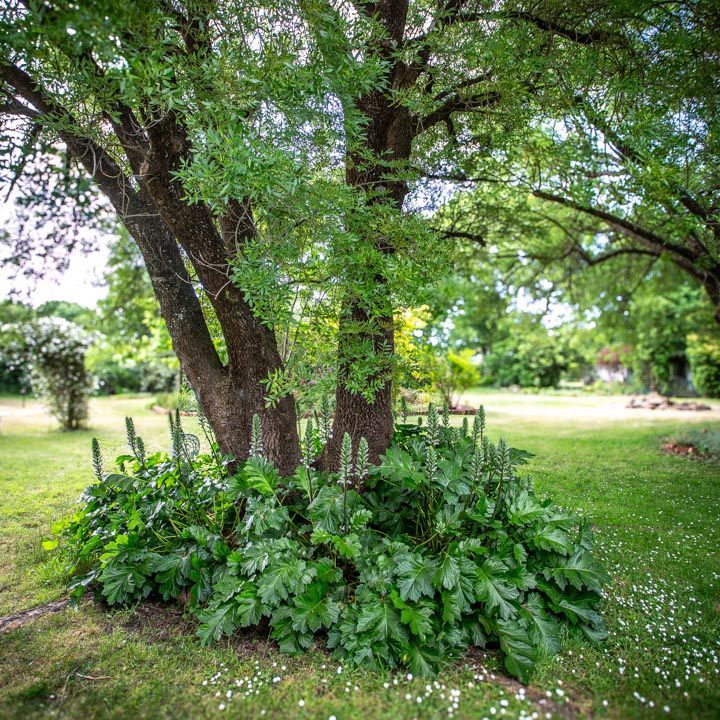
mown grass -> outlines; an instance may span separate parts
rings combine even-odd
[[[560,656],[542,663],[531,686],[523,690],[503,676],[493,653],[473,655],[430,681],[342,668],[319,648],[301,659],[288,659],[259,637],[239,637],[214,648],[202,648],[193,636],[193,624],[177,610],[157,607],[110,611],[91,602],[37,619],[0,636],[0,717],[133,718],[259,717],[276,718],[453,718],[535,717],[716,718],[720,713],[720,527],[720,465],[659,453],[661,440],[694,427],[720,428],[719,414],[656,413],[624,409],[625,398],[533,396],[485,391],[467,397],[473,403],[483,400],[489,411],[489,432],[537,454],[529,467],[539,491],[588,516],[596,528],[601,553],[613,577],[605,608],[611,635],[601,647],[570,641]],[[92,404],[92,430],[64,434],[31,403],[23,411],[18,401],[0,399],[0,409],[9,412],[0,425],[0,617],[59,598],[65,593],[62,565],[40,547],[54,522],[72,511],[79,493],[89,480],[89,439],[96,434],[110,459],[124,442],[123,415],[132,414],[148,446],[166,446],[166,419],[149,411],[149,398],[99,399]],[[249,697],[245,678],[254,679]]]

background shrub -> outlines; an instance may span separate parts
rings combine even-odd
[[[445,405],[451,408],[456,407],[463,392],[478,384],[480,380],[480,372],[473,360],[476,354],[472,349],[465,349],[458,351],[450,350],[444,355],[433,354],[429,356],[429,375],[431,379],[433,388],[439,393]]]
[[[22,325],[16,351],[23,357],[30,375],[33,391],[46,400],[53,415],[66,430],[74,430],[82,427],[88,415],[88,400],[92,384],[85,365],[85,355],[93,339],[92,335],[77,325],[58,317],[47,317],[30,324]]]
[[[720,398],[720,337],[716,334],[701,334],[694,333],[687,336],[687,353],[692,373],[693,383],[698,393],[707,397]]]

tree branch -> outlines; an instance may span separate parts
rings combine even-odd
[[[442,122],[448,122],[453,114],[457,112],[473,112],[482,109],[487,109],[498,104],[501,98],[500,94],[495,91],[487,91],[464,97],[458,94],[454,94],[447,98],[437,109],[425,116],[417,119],[415,134],[421,134],[431,127]]]
[[[660,236],[653,232],[628,220],[598,208],[583,205],[571,199],[541,190],[533,190],[532,194],[537,198],[562,205],[598,218],[602,220],[611,227],[621,233],[682,257],[693,263],[699,258],[689,250]]]
[[[107,197],[141,250],[174,345],[187,371],[198,376],[205,372],[224,374],[224,370],[209,333],[198,298],[192,286],[174,236],[159,216],[155,207],[139,193],[132,189],[129,179],[105,150],[91,138],[82,136],[71,130],[76,124],[71,114],[46,93],[44,89],[23,70],[4,59],[0,59],[0,76],[27,102],[31,103],[68,148],[69,153],[76,158]]]
[[[26,72],[4,58],[0,58],[0,77],[24,100],[35,108],[38,114],[36,121],[41,118],[45,123],[54,128],[60,138],[110,200],[122,218],[126,214],[131,200],[137,198],[130,179],[106,150],[90,137],[80,135],[68,128],[77,127],[77,123],[69,111],[63,108],[37,83]]]

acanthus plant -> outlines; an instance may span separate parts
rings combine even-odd
[[[207,644],[246,627],[264,627],[285,653],[302,653],[320,636],[342,662],[378,668],[408,667],[416,674],[429,675],[473,646],[500,645],[508,672],[526,682],[538,658],[557,652],[563,628],[598,641],[606,634],[598,610],[607,576],[592,554],[591,528],[572,514],[536,497],[529,479],[517,476],[530,454],[487,439],[482,408],[472,424],[455,428],[431,406],[426,425],[398,424],[392,444],[379,466],[370,466],[366,441],[343,436],[339,474],[317,471],[313,459],[323,451],[323,428],[309,422],[302,445],[303,461],[293,477],[283,477],[262,454],[262,429],[258,420],[253,425],[253,454],[238,470],[219,454],[213,441],[208,455],[184,452],[186,438],[176,418],[172,420],[174,453],[148,455],[132,429],[131,454],[117,458],[119,473],[104,474],[98,446],[93,445],[93,462],[98,479],[84,494],[82,508],[59,530],[64,549],[72,561],[76,595],[90,585],[111,605],[132,603],[152,595],[168,600],[183,598],[199,622],[198,635]]]

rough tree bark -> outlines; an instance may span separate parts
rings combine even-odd
[[[346,431],[352,437],[354,449],[362,436],[368,441],[371,462],[376,463],[389,446],[393,431],[391,362],[394,351],[394,318],[391,312],[376,314],[362,299],[349,296],[344,299],[339,327],[336,405],[332,439],[327,457],[331,467],[337,466],[341,441]],[[367,193],[367,205],[383,204],[400,213],[408,190],[407,181],[393,178],[388,169],[391,164],[409,161],[414,134],[412,117],[407,109],[395,101],[393,93],[393,75],[401,80],[406,68],[402,63],[394,63],[386,86],[360,96],[355,103],[355,108],[366,119],[360,148],[350,149],[346,156],[346,183],[360,192]],[[381,374],[382,385],[371,401],[346,387],[357,344],[368,346],[388,366]],[[408,8],[406,0],[391,1],[379,3],[374,15],[380,19],[392,45],[384,43],[372,49],[389,61],[392,56],[391,46],[397,47],[403,41]],[[395,251],[387,237],[379,235],[368,239],[383,253],[391,254]],[[387,279],[377,275],[376,281],[381,293]]]
[[[253,414],[258,413],[262,417],[265,452],[284,474],[292,473],[300,460],[294,401],[286,397],[272,407],[265,407],[263,379],[282,366],[274,334],[260,323],[240,294],[229,281],[229,264],[239,239],[228,234],[239,227],[231,208],[220,224],[225,230],[222,235],[206,205],[187,203],[179,181],[172,174],[189,150],[182,128],[171,112],[163,117],[149,117],[141,124],[130,108],[117,103],[118,119],[112,119],[113,128],[138,183],[134,183],[106,150],[94,140],[72,129],[79,126],[69,111],[63,107],[24,70],[6,61],[0,61],[0,77],[24,100],[35,122],[60,123],[59,136],[72,156],[83,166],[110,202],[142,252],[175,351],[224,452],[243,460],[248,454]],[[187,270],[181,248],[189,260],[212,305],[222,329],[228,352],[228,363],[224,366],[216,351],[197,295]],[[243,207],[242,201],[232,205],[233,209]]]

